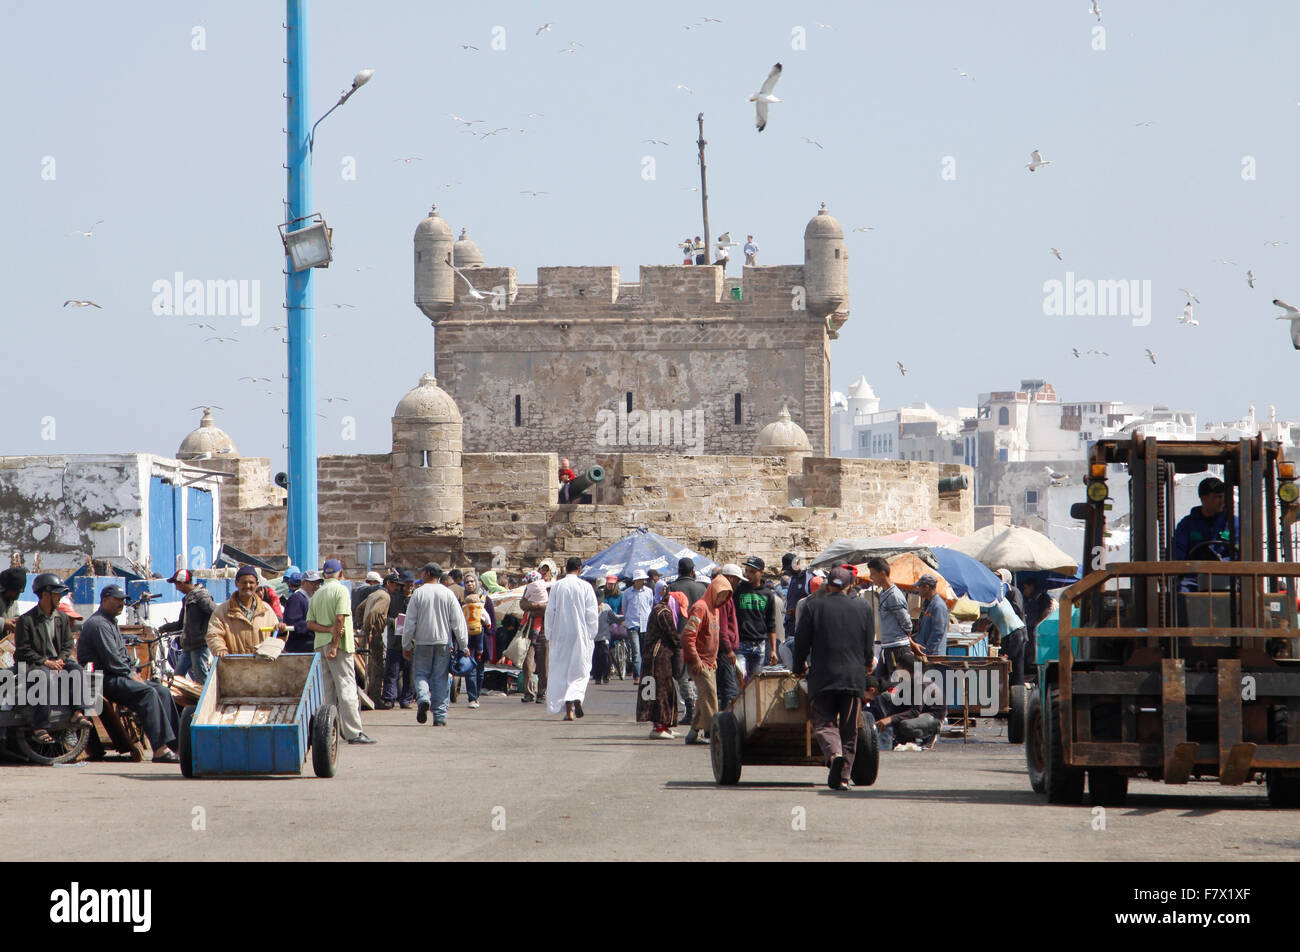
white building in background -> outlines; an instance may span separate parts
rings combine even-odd
[[[1262,434],[1265,440],[1279,442],[1287,450],[1300,444],[1300,422],[1278,421],[1275,407],[1270,406],[1267,420],[1257,420],[1255,408],[1252,404],[1248,409],[1246,416],[1239,420],[1204,424],[1204,430],[1198,438],[1234,440],[1252,437],[1257,434]]]
[[[833,455],[843,457],[944,462],[966,462],[962,431],[963,419],[974,416],[974,409],[960,408],[950,411],[937,409],[922,401],[906,407],[881,410],[879,398],[863,376],[849,388],[848,394],[832,393],[831,427]]]

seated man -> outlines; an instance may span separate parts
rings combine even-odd
[[[1215,477],[1208,477],[1200,482],[1198,489],[1201,504],[1190,511],[1176,526],[1172,554],[1174,560],[1234,560],[1239,557],[1232,542],[1238,538],[1236,519],[1230,526],[1224,482]],[[1180,590],[1186,592],[1199,590],[1196,576],[1184,576],[1180,584]]]
[[[77,644],[78,659],[83,666],[93,665],[104,675],[103,694],[106,699],[128,707],[139,717],[153,752],[153,762],[176,763],[179,759],[173,749],[177,742],[179,715],[168,688],[160,682],[144,680],[138,673],[134,661],[128,653],[117,620],[125,605],[125,592],[119,585],[108,585],[101,592],[100,608],[83,625]]]
[[[878,676],[867,676],[864,699],[875,717],[877,727],[880,732],[880,745],[882,749],[892,749],[896,742],[901,743],[915,742],[922,747],[930,746],[938,734],[947,711],[943,705],[924,705],[913,703],[914,698],[897,700],[889,693],[891,686],[889,682]]]
[[[33,670],[39,670],[47,693],[46,703],[29,703],[33,739],[42,744],[53,744],[55,739],[49,732],[51,702],[55,700],[53,672],[82,673],[82,668],[73,657],[75,642],[69,617],[66,613],[56,610],[60,599],[70,591],[56,575],[42,572],[34,581],[33,590],[39,599],[38,605],[17,618],[14,660]],[[78,708],[73,712],[72,723],[77,724],[84,720],[84,708]]]

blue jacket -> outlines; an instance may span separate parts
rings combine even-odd
[[[947,606],[943,599],[936,593],[925,606],[920,621],[918,634],[916,640],[928,655],[937,653],[942,645],[946,642],[949,614]]]
[[[1229,537],[1238,538],[1235,521],[1232,532],[1229,532],[1227,508],[1212,519],[1205,517],[1200,506],[1196,506],[1178,522],[1174,537],[1173,556],[1175,560],[1187,560],[1191,551],[1200,543],[1209,540],[1222,540],[1226,542]],[[1226,558],[1232,550],[1226,545],[1213,547]],[[1198,558],[1213,558],[1202,551]]]

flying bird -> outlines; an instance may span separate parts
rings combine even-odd
[[[331,396],[329,397],[325,397],[319,398],[325,400],[328,404],[336,401],[349,402],[348,398],[343,397],[339,396]]]
[[[271,378],[256,376],[240,376],[239,381],[262,382],[270,382]]]
[[[469,290],[470,296],[476,300],[482,300],[487,298],[488,296],[474,287],[470,281],[461,270],[453,266],[453,271],[464,280]]]
[[[1135,127],[1148,127],[1154,125],[1156,121],[1149,120],[1147,121],[1141,121],[1134,124]]]
[[[717,245],[720,247],[730,247],[735,246],[739,243],[733,242],[729,230],[717,236]]]
[[[824,149],[824,148],[819,141],[813,138],[805,137],[804,140],[806,143],[816,145],[820,149]]]
[[[544,32],[550,31],[553,24],[553,22],[547,22],[537,28],[535,32],[535,36],[540,36]]]
[[[490,136],[494,136],[502,132],[507,132],[509,131],[508,127],[498,127],[498,128],[478,134],[480,138],[485,138]]]
[[[1045,160],[1042,158],[1039,150],[1031,151],[1030,162],[1024,166],[1032,172],[1045,165],[1051,164],[1051,160]]]
[[[1154,366],[1157,362],[1157,355],[1153,351],[1148,348],[1145,349],[1145,355]]]
[[[217,329],[216,327],[206,323],[196,322],[190,322],[188,326],[212,330],[214,333]]]
[[[102,307],[93,301],[87,300],[82,300],[70,299],[64,301],[62,306],[66,307],[70,305],[80,307],[92,306],[96,308],[102,309]]]
[[[768,104],[780,102],[780,99],[772,95],[772,91],[779,80],[782,72],[782,65],[779,61],[772,67],[759,90],[747,99],[756,103],[756,128],[760,133],[766,128],[768,120]]]
[[[396,163],[400,162],[405,165],[409,165],[415,161],[422,161],[422,158],[418,156],[407,157],[396,158],[392,161]]]
[[[224,410],[224,407],[213,404],[207,405],[202,405],[189,408],[192,410],[202,409],[206,411],[213,409]]]
[[[208,342],[214,341],[222,343],[229,342],[238,342],[236,338],[215,337],[211,337],[204,340]]]
[[[1072,353],[1073,357],[1077,358],[1081,358],[1082,356],[1077,348],[1072,348]]]
[[[1101,12],[1099,7],[1098,0],[1091,0],[1091,5],[1090,12],[1096,16],[1098,22],[1101,22]]]
[[[960,78],[965,78],[970,79],[974,82],[974,78],[972,75],[958,67],[953,67],[954,70],[958,72]]]
[[[1248,270],[1247,273],[1246,278],[1249,285],[1252,289],[1255,287],[1255,278],[1253,270]]]
[[[1059,260],[1063,260],[1062,253],[1059,249],[1053,247],[1049,249],[1052,254]]]
[[[1265,243],[1266,246],[1277,247],[1283,245],[1288,244],[1288,242],[1282,241],[1270,241]]]
[[[524,190],[520,190],[520,194],[527,194],[532,197],[536,197],[542,195],[547,195],[550,193],[546,191],[542,191],[530,190],[526,189]]]
[[[1044,471],[1053,482],[1062,482],[1068,480],[1069,474],[1060,473],[1056,471],[1050,466],[1044,466]]]
[[[356,305],[349,304],[343,303],[337,303],[329,305],[337,309],[344,308],[355,309]]]
[[[1179,319],[1180,325],[1198,326],[1198,322],[1193,315],[1193,304],[1189,300],[1186,304],[1183,312]]]
[[[1272,303],[1277,306],[1283,308],[1285,313],[1277,317],[1278,320],[1289,320],[1291,337],[1295,349],[1300,350],[1300,308],[1296,308],[1278,299],[1274,299]]]
[[[1104,351],[1093,349],[1089,349],[1087,352],[1088,355],[1095,355],[1101,357],[1110,357],[1109,353]]]
[[[652,139],[643,140],[642,139],[643,143],[654,144],[665,146],[669,146],[669,143],[663,140],[659,139],[652,138]]]
[[[1218,258],[1217,263],[1234,266],[1234,267],[1238,264],[1234,260],[1225,258]]]
[[[452,119],[458,123],[468,126],[478,123],[483,123],[485,120],[474,120],[466,119],[456,114],[448,114]]]
[[[906,376],[907,370],[902,362],[896,361],[897,366],[901,375]]]
[[[78,236],[86,238],[93,238],[94,229],[98,224],[103,223],[104,220],[98,220],[88,230],[82,231],[76,231],[68,233],[68,236]]]
[[[690,87],[680,83],[676,83],[674,88],[685,91],[689,94],[693,94],[693,91]]]
[[[724,22],[720,19],[707,16],[701,16],[700,19],[702,23],[721,23]]]
[[[458,44],[462,50],[470,50],[477,51],[480,49],[478,47],[471,44]]]
[[[867,232],[875,230],[873,226],[860,226],[853,229],[854,232]]]
[[[567,48],[559,50],[560,53],[576,53],[578,49],[583,47],[583,44],[572,41],[571,40]]]
[[[1193,302],[1199,304],[1201,303],[1197,297],[1188,290],[1184,288],[1179,288],[1178,290]]]

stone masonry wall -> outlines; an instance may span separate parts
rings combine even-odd
[[[319,559],[338,558],[347,570],[364,569],[364,563],[358,564],[356,557],[356,543],[360,541],[387,541],[389,537],[391,500],[391,467],[389,454],[330,456],[318,458]]]

